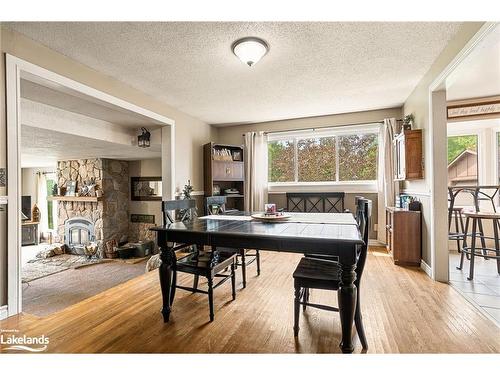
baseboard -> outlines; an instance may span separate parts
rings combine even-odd
[[[422,260],[421,259],[421,264],[420,266],[423,271],[431,278],[432,278],[432,269],[427,263]]]
[[[369,243],[368,244],[369,246],[386,247],[386,243],[383,242],[376,239],[369,239]]]
[[[0,306],[0,320],[6,319],[8,316],[8,306],[6,305],[2,306]]]

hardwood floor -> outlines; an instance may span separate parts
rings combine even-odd
[[[19,329],[19,334],[34,335],[45,334],[50,340],[48,351],[71,353],[254,353],[339,353],[340,325],[338,314],[309,308],[301,317],[299,338],[295,340],[293,334],[293,288],[292,273],[299,259],[299,255],[262,252],[262,275],[256,278],[253,266],[249,270],[247,289],[238,291],[236,301],[232,302],[230,284],[219,287],[215,294],[215,321],[209,324],[207,296],[177,290],[170,324],[164,324],[160,313],[161,297],[157,271],[138,277],[45,318],[38,318],[31,315],[16,316],[0,322],[0,329]],[[362,283],[362,311],[370,353],[500,353],[500,329],[479,312],[450,286],[430,280],[420,269],[396,267],[384,251],[376,248],[370,250]],[[336,304],[336,293],[312,291],[311,300]],[[362,350],[356,337],[356,354]],[[189,284],[192,280],[186,276],[180,280]]]

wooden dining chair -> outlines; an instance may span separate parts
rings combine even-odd
[[[318,289],[338,291],[340,286],[340,266],[337,261],[308,257],[304,257],[300,261],[293,274],[295,291],[294,308],[294,335],[298,336],[299,329],[300,307],[302,304],[304,311],[309,307],[318,308],[320,309],[339,312],[339,308],[310,302],[310,289]],[[357,288],[357,296],[355,312],[355,324],[357,332],[363,348],[365,351],[368,347],[362,321],[362,317],[360,305],[360,284],[367,256],[369,231],[371,218],[372,206],[372,201],[364,198],[358,198],[356,211],[359,228],[364,244],[359,247],[356,271],[356,279],[354,283]]]
[[[242,280],[243,288],[246,288],[246,276],[247,266],[255,262],[256,262],[257,275],[260,276],[260,254],[259,250],[251,250],[220,247],[219,252],[223,253],[225,252],[238,255],[237,256],[236,268],[241,267],[242,273]],[[226,213],[226,209],[227,197],[223,196],[211,196],[205,198],[205,207],[207,215],[222,215]]]
[[[232,286],[232,299],[236,299],[236,281],[235,276],[236,258],[236,254],[224,253],[219,253],[218,249],[212,246],[211,251],[204,251],[203,246],[195,246],[183,244],[174,244],[174,251],[179,252],[190,248],[191,252],[178,257],[174,270],[173,283],[175,286],[171,300],[173,300],[176,288],[196,293],[208,294],[209,303],[209,311],[210,321],[214,321],[214,309],[213,294],[214,290],[225,282],[230,279]],[[165,225],[175,223],[170,212],[178,210],[184,213],[180,221],[192,220],[195,215],[195,200],[184,200],[162,201],[162,208]],[[194,275],[196,281],[196,285],[192,287],[182,286],[177,284],[177,272],[181,272]],[[208,286],[207,290],[198,289],[198,280],[200,276],[207,279]],[[216,278],[221,280],[214,285]]]

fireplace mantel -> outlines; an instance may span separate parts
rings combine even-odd
[[[86,197],[66,196],[50,196],[46,198],[49,201],[60,201],[81,202],[97,202],[102,200],[102,197],[90,197],[84,196]]]

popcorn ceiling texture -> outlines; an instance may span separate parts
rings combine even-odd
[[[401,106],[441,52],[463,24],[446,22],[211,22],[94,22],[90,23],[78,22],[19,22],[3,24],[64,55],[153,96],[187,113],[211,124],[254,122],[397,107]],[[259,36],[270,44],[270,52],[257,64],[250,69],[232,54],[230,47],[235,40],[247,36]]]

